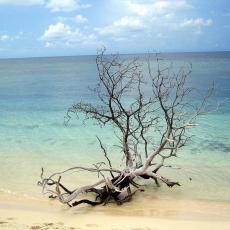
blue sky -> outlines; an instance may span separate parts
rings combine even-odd
[[[129,53],[134,53],[154,51],[165,52],[204,51],[230,51],[230,0],[0,0],[0,58],[11,57],[56,56],[95,54],[97,49],[104,45],[110,52]]]

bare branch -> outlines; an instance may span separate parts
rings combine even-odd
[[[41,180],[38,184],[42,187],[44,194],[48,194],[50,198],[57,199],[61,202],[70,206],[74,206],[82,204],[96,205],[101,204],[106,204],[111,201],[121,204],[130,200],[136,191],[142,191],[141,186],[134,181],[137,178],[154,180],[158,187],[161,183],[165,184],[170,187],[180,186],[180,182],[174,182],[164,177],[160,173],[162,167],[177,169],[179,168],[165,162],[178,155],[179,150],[185,146],[192,136],[188,132],[190,128],[197,126],[196,118],[206,113],[208,105],[208,99],[213,91],[213,86],[202,96],[199,104],[193,102],[192,97],[192,93],[197,93],[197,90],[187,85],[186,81],[191,72],[192,65],[182,66],[177,72],[173,72],[171,62],[169,65],[163,64],[158,56],[152,61],[150,54],[147,60],[147,67],[136,58],[131,60],[124,59],[118,55],[105,55],[105,48],[98,52],[96,60],[96,64],[98,72],[98,83],[93,90],[98,103],[93,103],[79,102],[73,105],[67,112],[65,120],[67,124],[74,114],[79,118],[82,114],[85,121],[89,119],[93,120],[100,126],[111,126],[114,130],[114,137],[116,141],[113,146],[118,146],[125,162],[122,170],[113,167],[107,151],[100,138],[96,137],[99,143],[101,149],[108,163],[108,169],[103,161],[95,164],[91,167],[76,166],[60,172],[54,173],[45,179],[43,168],[41,174]],[[80,172],[78,171],[96,173],[100,179],[94,183],[82,186],[78,186],[74,189],[70,189],[61,182],[61,177],[69,172]],[[95,201],[84,199],[78,200],[79,195],[83,193],[93,193],[96,197]],[[138,190],[132,191],[134,186]]]

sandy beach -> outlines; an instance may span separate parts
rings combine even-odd
[[[133,201],[121,206],[113,204],[109,204],[105,206],[92,207],[83,205],[75,208],[69,208],[53,201],[30,199],[26,198],[12,197],[1,195],[0,200],[0,229],[12,230],[17,229],[66,229],[107,229],[120,230],[118,229],[137,230],[145,229],[158,230],[178,229],[189,230],[199,229],[206,230],[230,230],[230,201],[209,201],[187,200],[176,200],[168,199],[163,200],[148,196],[145,202],[137,202],[143,199],[140,195],[135,197]]]

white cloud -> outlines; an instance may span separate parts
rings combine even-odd
[[[195,34],[200,35],[204,33],[203,30],[204,27],[209,27],[213,25],[213,23],[212,19],[196,18],[192,19],[185,19],[181,22],[177,23],[175,23],[171,26],[173,26],[173,30],[178,31],[180,31],[186,29],[190,29],[193,34]]]
[[[88,19],[85,17],[79,14],[80,15],[76,15],[76,16],[72,18],[74,22],[78,23],[82,23],[80,24],[88,22]]]
[[[188,13],[190,16],[193,12],[194,6],[190,5],[191,1],[187,0],[112,0],[114,5],[119,8],[122,16],[109,24],[94,28],[94,30],[97,34],[98,37],[111,42],[116,41],[125,43],[127,41],[134,44],[136,43],[141,47],[141,43],[155,44],[164,47],[169,46],[173,46],[172,41],[186,37],[185,34],[189,34],[191,38],[188,38],[188,40],[199,35],[204,33],[204,28],[211,26],[213,23],[212,19],[199,17],[191,18],[187,18]]]
[[[104,27],[96,28],[95,29],[99,34],[104,35],[108,35],[119,36],[123,34],[123,33],[141,31],[139,30],[143,30],[145,26],[139,18],[135,17],[131,17],[125,16],[116,21],[115,21],[110,25]]]
[[[81,0],[0,0],[0,5],[10,5],[23,6],[38,5],[42,5],[49,9],[53,12],[57,12],[62,11],[68,12],[73,11],[79,9],[92,7],[91,6],[90,4],[83,4],[79,1]]]
[[[63,22],[69,21],[79,24],[84,24],[88,22],[88,19],[80,14],[77,15],[73,17],[59,17],[55,18],[58,20],[56,21]]]
[[[210,26],[214,23],[213,22],[211,19],[204,20],[206,19],[201,18],[197,18],[195,19],[187,19],[183,21],[180,25],[180,27],[195,27]]]
[[[9,35],[3,34],[4,35],[0,35],[0,41],[4,41],[11,40],[11,37]]]
[[[0,34],[0,41],[12,41],[22,39],[22,38],[24,34],[23,32],[19,32],[19,33],[13,36],[6,34]]]
[[[0,0],[0,5],[35,5],[44,4],[44,0]]]
[[[81,4],[79,0],[49,0],[46,5],[47,8],[54,12],[62,11],[66,11],[67,12],[76,10],[82,8],[88,8],[92,6],[89,4]]]
[[[177,24],[178,26],[180,20],[177,15],[180,13],[180,17],[184,15],[185,10],[193,7],[185,0],[113,0],[117,7],[121,8],[126,16],[124,16],[108,25],[94,29],[100,35],[110,35],[110,38],[118,40],[124,40],[124,38],[131,40],[132,38],[139,37],[139,38],[148,36],[149,38],[154,36],[154,39],[161,37],[156,34],[164,34],[168,31],[172,31]]]
[[[126,3],[130,11],[140,16],[145,16],[151,14],[160,14],[165,13],[169,11],[173,11],[181,9],[190,8],[191,6],[184,0],[173,0],[169,1],[165,0],[154,0],[144,1],[144,3],[140,3],[136,1],[132,0],[127,0]]]
[[[83,45],[96,44],[97,42],[96,36],[93,34],[85,34],[79,31],[78,27],[74,29],[67,25],[61,22],[57,22],[59,23],[49,25],[48,29],[44,32],[41,38],[45,43],[46,47],[57,46],[74,46]]]

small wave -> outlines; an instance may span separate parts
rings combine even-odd
[[[20,191],[16,192],[8,189],[0,188],[0,193],[1,193],[7,196],[11,196],[12,198],[12,196],[16,198],[24,198],[32,200],[41,200],[41,198],[37,197],[35,196],[37,195],[31,195],[24,193],[18,192]]]
[[[17,193],[13,191],[6,189],[1,189],[0,187],[0,193],[3,193],[11,195],[17,195]]]

